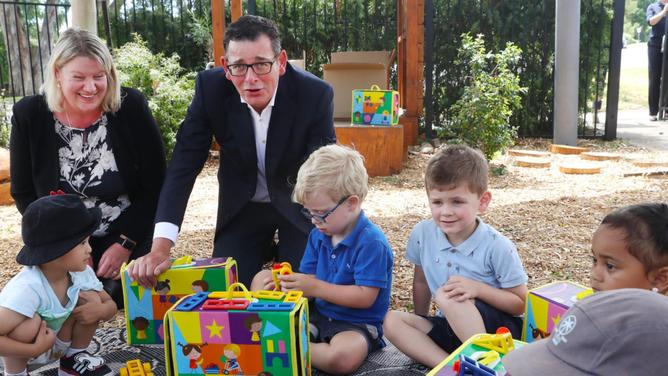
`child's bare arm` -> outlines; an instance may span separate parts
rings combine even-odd
[[[105,290],[94,293],[100,298],[86,299],[82,304],[77,306],[72,313],[76,320],[85,325],[96,323],[100,321],[105,321],[111,319],[116,313],[117,309],[114,302]],[[91,293],[87,291],[86,293]]]
[[[413,287],[413,291],[414,313],[418,315],[428,315],[429,311],[431,297],[431,293],[423,270],[420,266],[416,265],[414,269]]]
[[[0,356],[11,357],[25,357],[27,358],[36,357],[45,352],[53,346],[56,338],[55,334],[51,329],[47,328],[45,322],[41,321],[38,330],[34,332],[35,336],[31,342],[24,342],[11,338],[10,334],[23,323],[30,319],[14,311],[0,306]]]
[[[475,281],[461,276],[452,276],[445,285],[440,288],[445,294],[446,297],[460,301],[477,298],[494,307],[502,311],[512,315],[521,315],[524,311],[525,300],[528,290],[526,284],[522,284],[508,289],[498,289],[482,282]]]
[[[305,296],[319,298],[325,300],[331,303],[346,307],[353,308],[363,309],[371,307],[375,301],[380,289],[374,287],[351,285],[340,285],[332,284],[319,280],[313,275],[298,273],[283,275],[279,277],[283,291],[299,290],[304,292]]]

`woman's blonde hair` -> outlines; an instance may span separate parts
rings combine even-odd
[[[333,144],[324,146],[313,152],[299,170],[292,198],[295,202],[303,204],[307,196],[319,190],[325,190],[332,200],[337,201],[346,196],[357,195],[363,201],[368,191],[368,175],[363,162],[363,158],[359,152],[344,146]]]
[[[104,68],[107,80],[107,91],[102,103],[102,111],[115,113],[121,106],[120,84],[112,56],[104,43],[95,35],[86,30],[75,28],[68,29],[62,33],[53,49],[48,63],[44,82],[41,89],[46,99],[49,109],[53,112],[63,112],[63,95],[56,77],[56,72],[73,59],[82,56],[97,60]]]

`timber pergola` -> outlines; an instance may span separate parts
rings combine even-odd
[[[404,145],[416,145],[418,136],[418,121],[423,112],[424,86],[423,82],[424,62],[424,0],[397,0],[397,16],[396,20],[397,38],[397,59],[398,89],[401,100],[401,107],[406,110],[399,120],[404,129]],[[223,41],[225,29],[225,0],[211,0],[214,58],[216,66],[221,66],[221,58],[224,54]],[[232,21],[237,20],[243,13],[242,0],[231,0],[230,4]]]

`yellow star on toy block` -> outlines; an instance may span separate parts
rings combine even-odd
[[[559,322],[560,320],[560,315],[556,315],[558,316],[552,318],[552,320],[555,327]]]
[[[215,336],[222,338],[221,331],[224,327],[225,326],[220,326],[217,324],[215,320],[213,320],[212,324],[206,326],[210,333],[209,337],[212,338]]]

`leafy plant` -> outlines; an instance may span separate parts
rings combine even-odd
[[[192,99],[194,91],[194,73],[185,73],[184,69],[179,65],[179,56],[175,54],[170,57],[166,57],[161,53],[155,54],[150,51],[145,41],[135,34],[133,42],[128,43],[114,51],[116,65],[119,73],[121,83],[125,86],[133,87],[141,91],[148,98],[149,106],[160,129],[168,158],[170,157],[176,141],[176,133],[180,124],[185,117],[188,106]]]
[[[520,79],[514,68],[521,57],[521,50],[511,42],[507,43],[505,49],[497,53],[487,52],[484,43],[484,37],[480,34],[474,39],[468,34],[463,34],[456,64],[464,68],[464,86],[462,96],[449,108],[452,116],[449,120],[449,126],[444,129],[441,136],[448,136],[456,138],[471,146],[479,148],[489,160],[498,152],[513,144],[517,136],[517,127],[510,124],[510,120],[514,109],[521,108],[521,93],[526,93],[526,88],[520,86]]]

